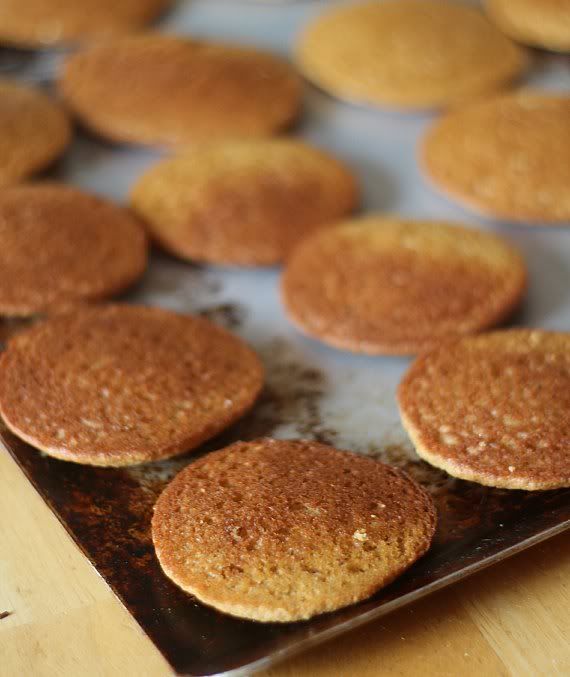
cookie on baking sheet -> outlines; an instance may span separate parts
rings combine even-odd
[[[232,265],[270,265],[282,261],[302,238],[319,227],[327,225],[350,212],[356,204],[358,192],[355,180],[347,168],[327,153],[300,142],[291,140],[253,140],[221,143],[207,146],[181,156],[161,162],[141,178],[132,190],[132,207],[146,222],[154,238],[175,255],[191,260]]]
[[[514,489],[537,490],[570,486],[570,453],[569,434],[570,408],[570,334],[524,329],[517,329],[461,338],[417,359],[401,383],[398,396],[402,421],[419,454],[424,460],[456,477],[495,487]]]
[[[0,187],[18,182],[47,167],[61,155],[71,140],[71,127],[67,114],[58,104],[39,90],[1,78],[0,83]]]
[[[339,6],[328,11],[307,26],[297,44],[296,59],[300,69],[307,78],[327,92],[344,100],[381,107],[407,109],[437,108],[491,92],[507,84],[522,72],[527,61],[524,51],[508,39],[478,10],[460,3],[441,0],[375,0]]]
[[[570,0],[486,0],[485,5],[488,15],[505,33],[513,39],[522,43],[555,51],[565,52],[570,50]]]
[[[110,42],[70,56],[60,77],[60,89],[69,106],[83,123],[93,131],[114,141],[166,146],[188,145],[221,137],[264,136],[278,132],[289,125],[299,112],[301,100],[301,81],[290,66],[275,55],[249,47],[195,41],[169,36],[148,36]]]
[[[152,535],[158,559],[168,578],[206,604],[231,615],[267,622],[299,621],[361,601],[392,581],[427,551],[435,531],[436,513],[431,497],[405,473],[369,458],[310,441],[260,439],[252,442],[239,442],[192,463],[176,476],[157,500],[152,523]]]
[[[102,199],[62,184],[49,183],[15,186],[0,190],[0,316],[29,316],[39,313],[60,312],[78,303],[106,298],[125,290],[141,277],[146,267],[148,245],[144,229],[136,217],[127,210]]]
[[[37,48],[62,45],[107,38],[111,36],[127,34],[140,30],[159,15],[169,5],[171,0],[1,0],[0,5],[0,43],[25,48]]]
[[[530,91],[521,92],[495,97],[452,112],[435,122],[424,138],[421,161],[429,179],[446,195],[473,210],[492,217],[524,222],[549,223],[570,221],[570,97]]]
[[[6,425],[17,436],[51,456],[73,462],[102,466],[124,466],[170,457],[194,448],[231,424],[251,407],[262,386],[263,370],[258,357],[241,340],[203,318],[178,314],[157,308],[122,305],[88,307],[46,320],[14,336],[0,360],[0,413]]]
[[[374,215],[343,223],[318,233],[305,241],[296,249],[287,264],[282,281],[282,296],[289,317],[302,332],[338,348],[371,354],[409,354],[433,347],[447,338],[475,332],[497,324],[508,316],[521,301],[526,285],[526,270],[524,262],[513,246],[492,233],[440,222],[414,221],[392,216]]]

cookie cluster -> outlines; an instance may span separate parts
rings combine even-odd
[[[166,0],[4,0],[0,5],[0,44],[22,48],[70,48],[55,82],[56,97],[17,81],[0,83],[0,315],[30,319],[32,326],[12,337],[0,360],[0,416],[13,433],[51,457],[82,464],[114,467],[154,462],[197,449],[252,410],[264,385],[263,363],[245,341],[202,317],[122,302],[103,303],[143,280],[149,261],[149,243],[190,264],[252,268],[282,265],[281,304],[293,324],[305,335],[341,350],[372,355],[417,355],[397,392],[401,419],[420,457],[458,478],[499,488],[539,490],[570,486],[570,334],[533,329],[489,330],[508,321],[524,300],[528,284],[526,263],[514,245],[495,232],[437,220],[380,213],[353,215],[362,206],[356,170],[327,150],[284,134],[302,117],[304,78],[339,100],[394,112],[441,111],[419,143],[418,162],[433,187],[466,208],[497,220],[541,226],[570,221],[570,96],[512,87],[533,61],[528,45],[560,51],[570,50],[569,8],[540,0],[487,0],[485,12],[448,0],[392,0],[350,3],[326,11],[303,29],[292,52],[296,67],[278,55],[247,46],[142,30],[171,4]],[[227,613],[259,621],[284,622],[306,619],[365,599],[400,575],[429,549],[437,526],[435,506],[427,491],[401,471],[368,458],[311,441],[262,439],[235,443],[192,462],[165,488],[157,503],[151,527],[156,553],[166,575],[201,601]],[[168,154],[136,179],[126,206],[37,175],[64,156],[73,139],[72,119],[105,142],[158,148]]]

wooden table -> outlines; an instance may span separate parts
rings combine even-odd
[[[371,676],[462,675],[570,676],[570,536],[563,534],[425,600],[301,656],[266,673],[267,677]],[[80,676],[137,677],[170,675],[164,660],[87,561],[5,451],[0,449],[0,610],[12,613],[0,621],[0,677]]]

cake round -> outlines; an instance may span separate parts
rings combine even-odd
[[[570,486],[570,447],[568,443],[568,424],[570,408],[570,334],[526,329],[517,329],[461,338],[420,357],[415,361],[400,385],[398,395],[402,420],[420,457],[456,477],[490,486],[511,489],[540,490]]]
[[[128,34],[142,29],[170,5],[171,0],[1,0],[0,5],[0,43],[22,48],[41,48],[73,44],[88,41],[106,39],[112,36]]]
[[[298,141],[271,139],[210,144],[178,157],[165,160],[149,170],[136,184],[131,195],[132,208],[147,224],[152,237],[171,253],[188,260],[218,264],[256,266],[276,264],[285,259],[298,242],[318,228],[329,225],[352,210],[358,200],[358,188],[350,171],[329,154]]]
[[[167,458],[192,449],[220,432],[243,415],[253,404],[262,387],[263,369],[255,353],[238,338],[204,318],[179,314],[157,308],[125,305],[104,305],[84,308],[73,313],[51,318],[15,336],[0,359],[0,415],[12,433],[55,458],[98,466],[123,466]]]
[[[488,14],[503,32],[518,42],[555,51],[566,52],[570,51],[570,0],[486,0],[485,5]]]
[[[570,221],[570,97],[559,94],[523,90],[474,103],[449,113],[434,123],[424,138],[422,152],[422,163],[428,177],[441,192],[472,210],[494,218],[541,224]]]
[[[302,89],[300,79],[288,64],[273,54],[248,47],[196,41],[184,38],[154,35],[107,42],[71,56],[67,61],[59,80],[59,88],[68,105],[84,125],[96,133],[115,142],[172,147],[223,138],[267,136],[285,129],[296,117],[300,111]]]
[[[71,141],[71,126],[67,115],[61,106],[37,89],[7,80],[0,80],[0,128],[2,132],[0,139],[0,188],[12,184],[17,183],[46,168],[62,154]]]
[[[371,354],[408,354],[431,348],[452,337],[476,332],[497,324],[509,316],[522,300],[526,287],[526,266],[520,255],[508,242],[491,233],[441,222],[417,221],[390,216],[371,215],[322,230],[301,243],[289,260],[282,277],[282,297],[289,317],[302,332],[338,348]]]
[[[146,234],[138,219],[127,210],[103,199],[62,184],[40,183],[10,187],[0,191],[0,316],[29,316],[41,313],[60,312],[81,303],[99,300],[118,294],[128,288],[142,276],[146,268],[148,247]]]
[[[418,484],[401,471],[365,457],[309,441],[263,439],[251,442],[241,442],[201,458],[180,472],[158,498],[152,522],[152,534],[157,556],[166,575],[184,590],[196,596],[201,602],[233,615],[265,622],[286,622],[306,619],[365,599],[397,577],[428,550],[435,530],[436,512],[431,498]]]
[[[307,78],[327,92],[341,99],[383,108],[408,109],[439,108],[489,93],[507,84],[522,72],[528,62],[524,51],[510,40],[479,11],[462,3],[439,0],[374,0],[342,5],[325,12],[305,28],[297,44],[296,59],[300,69]]]

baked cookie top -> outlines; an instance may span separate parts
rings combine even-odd
[[[16,186],[0,190],[0,316],[27,316],[42,313],[60,312],[80,303],[107,298],[126,289],[141,277],[146,267],[148,246],[144,228],[135,216],[127,210],[101,198],[62,184],[48,183]]]
[[[59,80],[60,92],[81,122],[95,132],[113,141],[172,147],[220,138],[267,136],[286,128],[298,115],[301,102],[301,80],[285,61],[268,52],[242,46],[195,41],[184,38],[154,35],[107,42],[71,56],[67,61]]]
[[[0,128],[2,132],[0,139],[0,188],[23,180],[48,166],[62,154],[72,139],[71,124],[65,111],[59,104],[37,89],[7,80],[0,80]]]
[[[468,208],[492,217],[539,224],[570,221],[570,97],[556,94],[523,90],[514,93],[494,97],[453,111],[436,121],[426,134],[421,150],[421,162],[428,177],[439,190]]]
[[[26,48],[38,48],[65,45],[95,40],[99,40],[131,33],[140,30],[154,19],[171,4],[171,0],[3,0],[0,4],[0,43]]]
[[[485,6],[489,16],[501,30],[515,40],[533,46],[563,52],[570,51],[570,0],[485,0]]]
[[[400,386],[398,396],[403,424],[423,459],[456,477],[494,487],[531,490],[550,489],[570,486],[570,446],[569,442],[570,404],[570,334],[526,329],[517,329],[461,338],[416,359]]]
[[[441,222],[417,221],[391,216],[370,215],[321,231],[303,242],[294,252],[285,269],[282,280],[282,296],[288,316],[302,332],[338,348],[372,354],[409,354],[436,346],[450,337],[476,332],[496,324],[507,317],[521,301],[526,287],[526,270],[522,258],[508,242],[491,233]]]
[[[435,531],[436,513],[432,500],[424,490],[403,472],[362,456],[338,450],[316,442],[264,439],[251,442],[241,442],[210,454],[186,467],[165,489],[156,503],[152,524],[153,543],[163,570],[176,584],[205,603],[232,615],[268,622],[298,621],[360,601],[392,581],[427,551]]]
[[[478,10],[460,3],[443,0],[375,0],[342,5],[324,12],[303,30],[296,48],[296,61],[305,76],[328,93],[351,102],[396,109],[438,108],[494,91],[515,78],[526,66],[526,55]]]
[[[160,244],[174,254],[186,259],[221,264],[254,266],[276,264],[286,258],[297,243],[318,228],[329,225],[352,210],[357,201],[358,189],[350,170],[327,153],[299,141],[289,140],[255,140],[210,144],[178,157],[165,160],[149,170],[135,185],[131,199],[133,208],[148,225],[151,234]]]
[[[15,336],[0,359],[0,415],[13,433],[51,456],[84,464],[107,466],[129,465],[166,458],[192,449],[230,425],[252,406],[263,384],[263,369],[255,353],[238,338],[203,318],[178,314],[158,308],[124,305],[104,305],[85,308],[66,315],[48,319]]]

